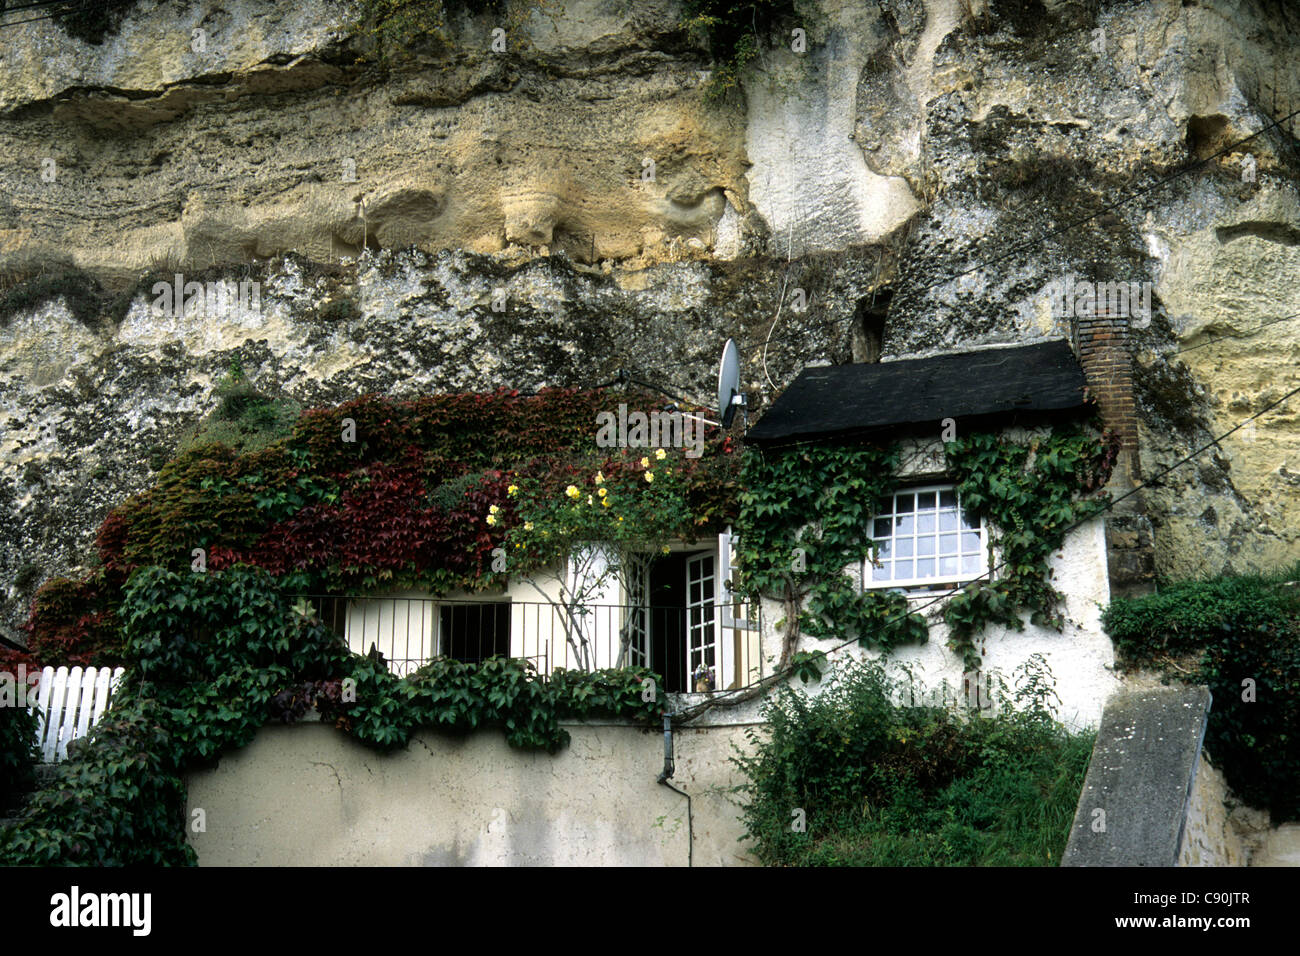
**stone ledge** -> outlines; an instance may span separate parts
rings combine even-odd
[[[1212,698],[1207,687],[1175,688],[1120,693],[1107,703],[1064,857],[1062,866],[1176,866],[1179,859],[1186,817]]]

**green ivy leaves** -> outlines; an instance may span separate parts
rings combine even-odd
[[[856,637],[860,644],[888,650],[906,643],[923,643],[929,634],[924,619],[910,611],[905,595],[864,589],[844,571],[871,556],[870,519],[876,502],[897,488],[898,447],[820,444],[747,457],[740,497],[740,587],[751,595],[804,600],[801,630],[820,639]],[[1115,453],[1114,438],[1102,439],[1075,425],[1023,444],[1006,440],[1000,433],[973,433],[944,447],[965,509],[990,522],[998,531],[1003,563],[994,581],[976,581],[948,600],[944,613],[952,647],[962,653],[968,669],[980,666],[973,638],[992,622],[1021,630],[1021,613],[1028,610],[1034,623],[1060,628],[1063,620],[1057,609],[1063,596],[1047,582],[1050,553],[1061,545],[1068,528],[1102,511],[1107,499],[1087,494],[1105,482]],[[792,550],[801,548],[807,563],[804,571],[793,570]]]
[[[1017,630],[1023,629],[1022,613],[1028,611],[1034,624],[1059,628],[1064,624],[1058,608],[1064,596],[1047,582],[1050,554],[1062,545],[1067,530],[1105,510],[1108,496],[1087,494],[1105,482],[1114,459],[1114,436],[1099,438],[1082,426],[1071,426],[1021,444],[994,433],[973,433],[945,446],[964,509],[990,522],[1000,533],[997,540],[1002,559],[992,581],[976,581],[952,597],[945,606],[944,619],[950,629],[949,645],[961,653],[968,670],[981,665],[973,640],[987,625],[996,623]]]

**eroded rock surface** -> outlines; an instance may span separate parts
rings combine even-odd
[[[780,35],[745,74],[742,94],[717,102],[706,96],[707,58],[691,43],[672,1],[582,0],[540,9],[508,3],[509,52],[490,52],[491,17],[455,19],[448,40],[387,71],[362,62],[348,6],[319,0],[201,4],[143,0],[99,47],[73,40],[48,21],[4,29],[0,44],[0,196],[0,276],[6,283],[77,267],[117,292],[149,273],[222,271],[263,281],[262,308],[186,317],[152,315],[147,295],[87,320],[56,300],[0,316],[0,583],[8,588],[2,626],[12,634],[38,581],[87,566],[93,530],[112,503],[149,484],[151,466],[211,405],[211,389],[236,353],[254,381],[311,405],[363,393],[603,383],[619,368],[708,402],[719,348],[728,335],[741,342],[754,415],[809,361],[855,361],[871,353],[863,322],[884,316],[883,357],[1072,334],[1070,318],[1053,313],[1046,290],[1065,277],[1151,283],[1151,316],[1134,322],[1143,473],[1150,478],[1300,385],[1296,312],[1300,314],[1300,150],[1293,111],[1300,110],[1300,12],[1280,2],[996,2],[823,0],[807,11],[805,54]],[[1173,576],[1278,565],[1300,557],[1300,448],[1293,399],[1172,473],[1146,494],[1161,572]],[[500,288],[510,308],[491,309]]]

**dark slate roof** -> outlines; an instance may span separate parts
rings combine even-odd
[[[746,435],[749,442],[765,444],[849,437],[881,430],[940,423],[943,418],[965,419],[1078,409],[1083,406],[1085,380],[1082,370],[1067,341],[1056,340],[1032,345],[987,349],[908,360],[805,368]]]

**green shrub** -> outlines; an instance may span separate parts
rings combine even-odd
[[[1169,654],[1180,655],[1202,650],[1226,633],[1259,631],[1283,626],[1295,620],[1300,606],[1300,589],[1284,587],[1284,580],[1296,576],[1289,573],[1273,576],[1223,576],[1203,581],[1180,582],[1163,588],[1157,593],[1133,599],[1115,599],[1103,613],[1102,625],[1114,641],[1121,659],[1131,665],[1148,665]]]
[[[16,795],[30,788],[33,780],[33,768],[40,758],[37,742],[40,724],[39,717],[34,709],[14,706],[0,706],[0,812],[9,806]]]
[[[1271,575],[1234,575],[1175,584],[1156,594],[1133,599],[1117,599],[1104,611],[1102,621],[1124,663],[1155,665],[1174,677],[1208,685],[1213,697],[1204,746],[1236,794],[1252,806],[1268,809],[1276,820],[1300,819],[1300,660],[1300,594],[1285,582],[1297,579],[1298,568]],[[1169,657],[1196,658],[1190,674]]]
[[[247,380],[236,357],[228,372],[213,391],[218,403],[217,408],[196,427],[181,438],[177,455],[209,445],[223,445],[237,451],[256,451],[269,447],[289,435],[301,410],[298,404],[287,398],[274,398],[263,393]]]
[[[1006,698],[996,718],[967,718],[949,706],[895,706],[911,688],[888,678],[878,663],[845,663],[817,697],[782,688],[765,706],[766,732],[749,732],[756,750],[735,760],[748,779],[741,789],[748,797],[743,819],[757,855],[767,865],[1055,865],[1064,850],[1092,747],[1092,735],[1069,733],[1054,721],[1042,702],[1051,693],[1042,659],[1032,659],[1022,672],[1015,702]]]

